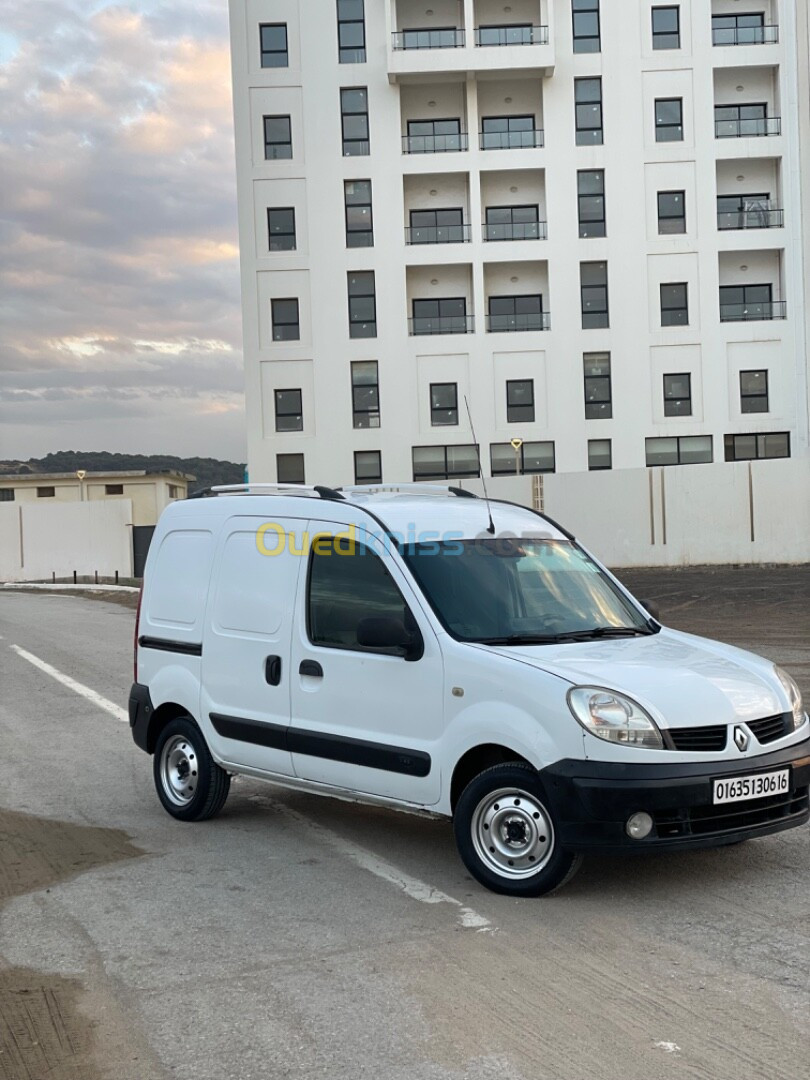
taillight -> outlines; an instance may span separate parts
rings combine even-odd
[[[133,649],[133,662],[134,682],[138,683],[138,648],[139,622],[143,592],[143,582],[139,592],[136,614]]]

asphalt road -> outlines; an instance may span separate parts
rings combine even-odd
[[[131,680],[133,611],[101,601],[73,597],[0,593],[0,759],[4,763],[0,807],[0,1018],[0,1080],[316,1080],[490,1080],[741,1080],[793,1080],[810,1075],[810,828],[724,850],[628,861],[591,858],[566,890],[545,900],[517,901],[487,893],[470,878],[457,858],[449,824],[238,781],[220,818],[201,825],[177,824],[162,811],[152,788],[150,760],[133,745],[128,725],[60,683],[12,648],[17,646],[124,708]],[[760,635],[775,659],[806,672],[810,651],[806,571],[788,591],[796,623],[787,637],[778,593],[758,607],[737,594],[717,636]],[[672,576],[645,578],[646,595],[669,596],[674,622],[689,629],[688,610],[706,633],[707,590],[716,609],[723,582]]]

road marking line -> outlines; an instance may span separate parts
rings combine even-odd
[[[265,803],[317,835],[326,843],[345,855],[363,869],[399,888],[412,899],[429,904],[447,903],[457,908],[461,926],[481,932],[491,932],[495,929],[489,920],[453,897],[418,879],[407,874],[392,864],[351,841],[347,840],[302,814],[273,799],[262,796],[251,796],[253,800]]]
[[[95,691],[64,674],[57,669],[36,656],[12,643],[11,649],[24,659],[62,684],[85,698],[120,721],[128,722],[128,712]]]

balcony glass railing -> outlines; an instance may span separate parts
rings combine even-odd
[[[416,135],[407,135],[402,137],[402,143],[403,153],[409,154],[455,152],[468,150],[468,143],[467,134],[463,132],[457,132],[448,134]]]
[[[520,223],[486,223],[483,227],[483,240],[488,241],[513,241],[524,240],[547,239],[547,223],[543,221]]]
[[[480,132],[480,149],[485,150],[523,148],[544,148],[544,130],[539,128],[534,130],[525,130]]]
[[[777,136],[781,134],[781,117],[776,117],[718,120],[715,123],[715,133],[717,138]]]
[[[784,211],[780,209],[764,208],[719,212],[717,226],[719,230],[733,230],[779,228],[784,227]]]
[[[764,302],[747,304],[743,303],[720,303],[720,322],[743,321],[758,321],[782,319],[786,319],[786,301],[770,301]]]
[[[713,46],[730,46],[779,43],[779,29],[777,25],[763,25],[747,27],[714,27],[712,31]]]
[[[392,38],[393,47],[394,51],[411,50],[423,50],[453,48],[460,48],[465,46],[465,30],[454,28],[427,29],[415,28],[393,33]]]
[[[474,321],[472,316],[459,316],[439,316],[433,317],[425,316],[408,319],[410,334],[415,336],[424,335],[459,334],[474,333]]]
[[[405,227],[405,236],[406,244],[412,245],[427,244],[462,243],[471,242],[470,227],[468,224],[424,226]]]
[[[487,332],[525,332],[550,330],[550,312],[537,312],[535,313],[487,315]]]
[[[533,25],[504,25],[502,26],[488,26],[476,28],[475,33],[475,45],[483,47],[494,46],[527,45],[544,45],[549,43],[549,26]]]

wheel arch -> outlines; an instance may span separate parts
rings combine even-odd
[[[175,702],[165,702],[154,709],[147,730],[147,753],[153,754],[161,732],[171,721],[179,717],[189,717],[196,725],[196,721],[186,707]]]
[[[496,743],[487,743],[478,745],[467,750],[456,763],[452,774],[450,788],[450,802],[451,810],[454,814],[459,797],[469,782],[486,769],[496,765],[517,762],[534,767],[525,756],[504,745]]]

